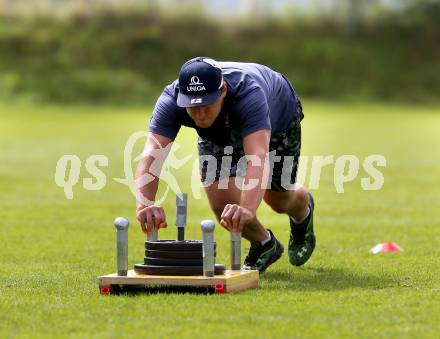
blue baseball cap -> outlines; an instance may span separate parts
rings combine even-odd
[[[186,62],[181,68],[178,81],[179,85],[179,91],[177,99],[177,105],[181,107],[193,107],[209,105],[216,101],[220,97],[223,84],[223,78],[220,65],[215,60],[205,57],[196,57]]]

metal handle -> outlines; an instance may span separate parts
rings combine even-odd
[[[126,276],[128,268],[128,234],[129,220],[123,217],[119,217],[114,220],[114,226],[116,227],[117,249],[117,272],[118,276]]]
[[[153,226],[151,232],[152,233],[147,233],[147,241],[151,241],[153,242],[158,241],[158,229],[155,228],[155,219],[153,215]]]
[[[236,233],[232,231],[231,232],[231,250],[230,254],[231,266],[231,270],[233,271],[237,271],[241,270],[241,233]]]
[[[187,223],[187,193],[181,193],[181,195],[177,194],[176,197],[176,220],[175,222],[177,227],[178,233],[177,239],[182,242],[185,238],[185,227]]]
[[[206,277],[213,277],[215,273],[215,265],[214,242],[214,235],[215,223],[211,220],[203,220],[201,223],[201,227],[203,235],[203,275]]]
[[[158,241],[158,230],[154,227],[153,226],[151,233],[147,233],[147,241],[151,241],[153,242]]]

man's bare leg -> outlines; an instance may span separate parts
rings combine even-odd
[[[264,201],[277,213],[284,213],[292,217],[297,221],[300,221],[307,217],[309,211],[308,207],[309,201],[309,197],[308,192],[302,185],[296,184],[294,189],[284,192],[278,192],[266,190],[264,197]]]
[[[308,261],[312,254],[316,245],[316,237],[313,230],[313,211],[314,205],[313,200],[310,201],[311,197],[306,189],[300,185],[296,185],[294,190],[290,190],[286,192],[280,192],[266,191],[264,199],[271,207],[275,212],[288,214],[290,217],[290,229],[291,229],[288,248],[289,260],[292,265],[299,266],[303,265]]]
[[[205,189],[211,208],[216,216],[217,220],[220,222],[221,217],[224,207],[228,204],[239,204],[240,202],[241,190],[235,184],[236,177],[228,178],[217,181],[205,188]],[[243,237],[250,241],[265,241],[268,237],[268,233],[264,226],[260,222],[256,217],[255,220],[245,226],[242,233]],[[218,187],[227,187],[226,189]],[[243,178],[239,179],[243,181]]]

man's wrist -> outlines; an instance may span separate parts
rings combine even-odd
[[[246,209],[254,216],[256,215],[256,208],[249,206],[245,204],[240,204],[239,206]]]
[[[147,205],[138,203],[136,209],[137,211],[138,209],[138,211],[150,206],[154,205],[154,203],[152,203]]]

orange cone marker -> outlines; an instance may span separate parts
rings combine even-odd
[[[371,253],[376,254],[382,252],[398,252],[403,251],[403,249],[393,242],[387,242],[383,243],[380,243],[375,246],[372,248],[370,250]]]

